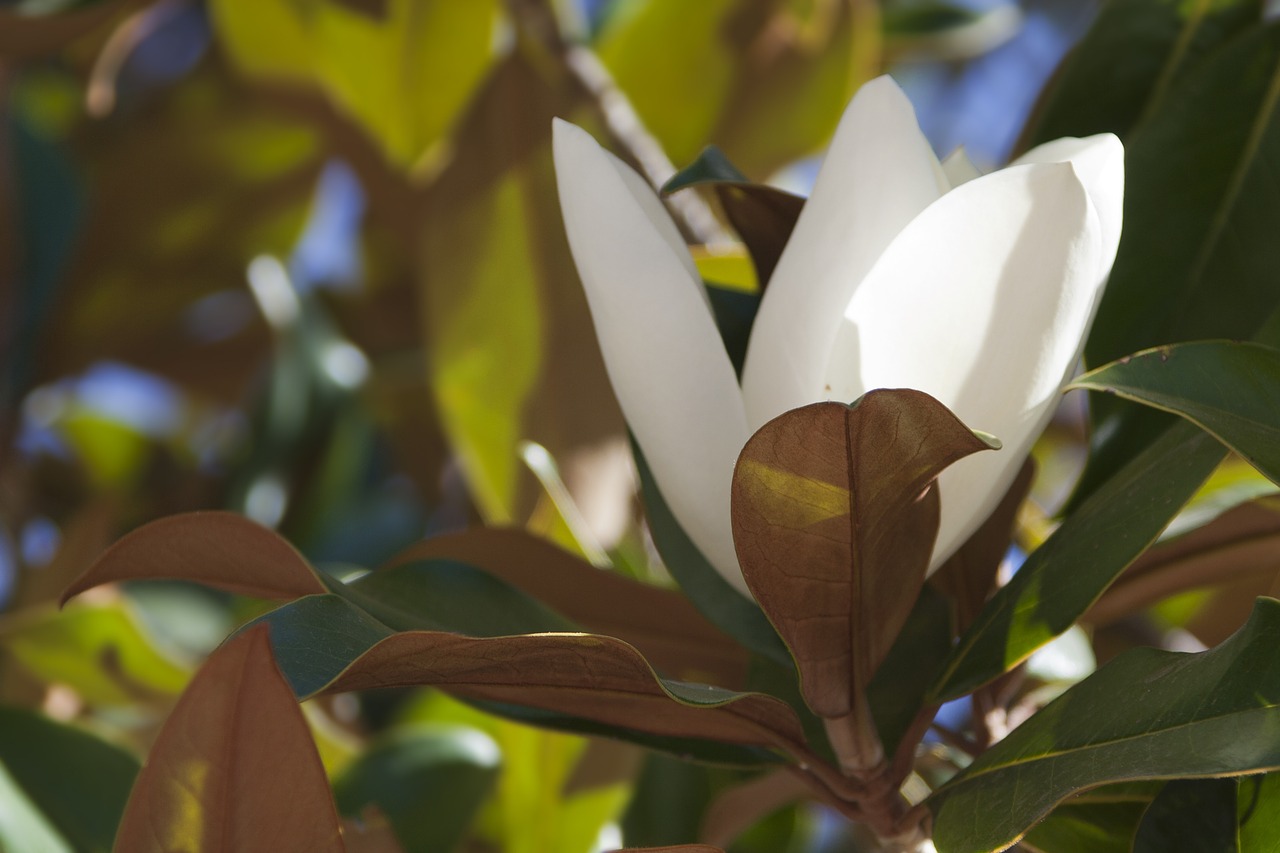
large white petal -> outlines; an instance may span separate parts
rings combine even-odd
[[[727,580],[746,592],[733,547],[730,520],[730,484],[736,457],[749,435],[736,375],[720,340],[701,286],[675,229],[658,202],[627,167],[607,153],[583,130],[558,119],[554,126],[554,154],[561,207],[572,254],[582,280],[609,377],[629,425],[643,451],[663,495],[691,538]]]
[[[1113,134],[1105,133],[1083,138],[1061,138],[1035,147],[1019,158],[1012,164],[1072,162],[1096,209],[1103,231],[1103,250],[1101,260],[1104,276],[1108,274],[1120,241],[1123,218],[1124,170],[1124,152],[1122,142]]]
[[[1014,167],[968,182],[944,196],[912,222],[889,247],[851,300],[827,373],[835,396],[850,399],[878,387],[911,387],[930,393],[953,410],[969,427],[995,434],[1004,444],[1002,451],[977,453],[946,470],[939,481],[942,517],[932,568],[947,558],[994,509],[1056,405],[1061,385],[1077,363],[1102,283],[1098,273],[1104,236],[1097,215],[1072,165],[1064,163]]]
[[[851,294],[896,234],[941,194],[941,166],[920,130],[909,100],[892,79],[884,75],[863,85],[845,112],[814,187],[770,281],[756,319],[743,374],[743,393],[750,425],[755,429],[784,411],[826,398],[822,380],[827,358]]]

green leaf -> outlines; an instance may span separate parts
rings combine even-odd
[[[1238,780],[1237,801],[1238,839],[1241,853],[1272,853],[1280,848],[1280,773],[1262,775]]]
[[[1178,777],[1243,775],[1280,767],[1280,743],[1273,734],[1280,725],[1280,661],[1274,653],[1280,638],[1280,600],[1261,598],[1244,628],[1208,653],[1188,654],[1146,649],[1129,650],[1068,691],[998,743],[930,798],[938,848],[953,853],[992,851],[1009,846],[1057,804],[1075,792],[1111,782]]]
[[[1225,451],[1217,441],[1189,424],[1178,424],[1143,451],[1073,512],[1044,544],[1030,555],[1012,579],[993,596],[955,648],[930,691],[935,702],[962,696],[1020,663],[1040,647],[1072,626],[1130,563],[1147,548],[1225,456]]]
[[[628,846],[637,847],[682,843],[698,837],[704,814],[712,799],[712,785],[709,771],[706,767],[659,753],[649,753],[634,785],[634,793],[622,822],[624,838]]]
[[[790,654],[761,610],[733,587],[715,570],[684,531],[663,498],[638,446],[633,440],[632,445],[641,484],[641,492],[652,537],[665,565],[689,599],[707,619],[751,650],[790,670],[794,665]]]
[[[1280,169],[1280,122],[1276,107],[1280,92],[1280,25],[1271,24],[1239,34],[1173,81],[1154,113],[1128,136],[1126,144],[1125,234],[1084,355],[1089,366],[1101,365],[1138,350],[1173,342],[1212,338],[1252,338],[1280,303],[1280,294],[1269,284],[1280,259],[1280,248],[1265,224],[1280,217],[1280,196],[1270,190],[1270,176]],[[1106,398],[1095,398],[1091,460],[1077,492],[1083,498],[1168,425],[1167,419]]]
[[[675,162],[687,162],[712,139],[724,147],[748,174],[768,174],[825,142],[834,130],[843,109],[858,86],[874,73],[879,64],[879,17],[876,5],[859,3],[815,4],[790,2],[746,7],[734,0],[707,0],[693,4],[679,0],[655,0],[625,5],[613,16],[596,44],[601,58],[648,128]]]
[[[9,621],[0,635],[8,652],[27,670],[46,683],[59,682],[70,686],[87,702],[93,705],[130,705],[143,701],[166,701],[182,692],[190,677],[190,669],[158,646],[143,630],[133,612],[120,601],[105,606],[71,605],[62,611],[41,608],[25,612]]]
[[[423,560],[365,574],[347,584],[325,577],[330,591],[346,599],[393,630],[444,630],[476,636],[499,636],[508,634],[579,630],[575,624],[508,583],[465,563],[449,560]]]
[[[584,680],[592,678],[585,661],[593,654],[610,655],[611,666],[625,665],[637,674],[638,654],[620,641],[592,635],[544,635],[471,639],[437,632],[396,632],[341,597],[330,594],[303,597],[252,622],[242,632],[262,622],[270,625],[276,660],[296,695],[303,699],[327,690],[341,691],[379,686],[434,685],[445,687],[465,684],[467,670],[450,645],[480,643],[470,655],[481,675],[494,669],[483,665],[483,654],[523,654],[527,646],[535,656],[524,670],[530,680],[475,696],[458,686],[464,696],[479,701],[485,709],[524,722],[579,733],[607,735],[709,761],[750,765],[778,761],[778,755],[758,744],[741,746],[726,738],[706,738],[702,717],[681,716],[672,724],[676,730],[655,732],[649,727],[662,713],[686,714],[682,707],[711,709],[749,699],[752,708],[761,705],[798,745],[802,741],[794,714],[779,701],[759,694],[744,694],[708,686],[659,679],[649,668],[645,679],[618,669],[619,677],[628,677],[627,688],[636,690],[634,709],[623,704],[625,723],[615,722],[616,716],[593,720],[579,698],[572,714],[562,710],[556,691],[564,688],[559,682],[550,686],[543,706],[538,706],[536,646],[540,644],[582,644],[576,655],[581,667],[557,670],[562,676],[577,671]],[[395,671],[367,656],[383,647],[386,641],[416,645],[413,653],[390,664]],[[737,724],[733,718],[713,714],[704,721],[718,725]],[[689,719],[700,727],[685,733]],[[605,690],[601,700],[617,701]],[[568,654],[557,645],[553,654]],[[368,676],[374,683],[358,681]]]
[[[1041,853],[1077,853],[1082,850],[1091,853],[1131,853],[1134,834],[1150,800],[1133,802],[1065,804],[1057,808],[1043,821],[1030,830],[1023,840],[1024,846]]]
[[[140,764],[135,757],[121,749],[83,731],[23,709],[0,707],[0,762],[9,778],[58,830],[77,853],[104,853],[111,850],[115,833]],[[35,849],[23,846],[12,849]]]
[[[1280,483],[1280,350],[1258,344],[1209,341],[1166,346],[1129,356],[1080,376],[1071,386],[1109,393],[1182,416],[1219,439],[1273,481]]]
[[[340,812],[349,817],[358,817],[366,806],[375,805],[388,819],[405,853],[447,853],[457,848],[500,775],[501,755],[492,737],[470,727],[420,724],[398,728],[380,737],[334,781],[334,794]]]
[[[1260,20],[1263,3],[1258,0],[1112,0],[1102,6],[1091,28],[1065,60],[1023,133],[1026,148],[1065,136],[1085,136],[1103,132],[1115,133],[1123,138],[1164,99],[1172,83],[1203,60],[1205,55]]]
[[[1240,850],[1237,840],[1237,779],[1194,779],[1169,781],[1152,802],[1139,827],[1133,845],[1133,853],[1177,853],[1181,851],[1201,853],[1236,853]]]
[[[938,669],[951,647],[950,606],[946,598],[930,586],[925,586],[879,670],[868,685],[867,696],[874,722],[887,754],[893,755],[926,701],[929,689]]]
[[[21,851],[25,853],[72,853],[73,848],[61,837],[23,792],[3,766],[0,766],[0,812],[0,849],[7,851]]]
[[[749,181],[717,147],[707,146],[694,161],[671,178],[662,189],[668,193],[691,187],[704,186],[714,189],[721,206],[734,229],[749,251],[756,271],[756,280],[761,288],[767,285],[805,203],[805,199],[774,187]],[[731,359],[740,373],[742,356],[736,356],[734,347],[726,340]],[[716,322],[720,324],[719,309]],[[721,324],[722,337],[725,330]]]
[[[493,32],[500,11],[496,0],[456,3],[445,0],[388,0],[384,16],[371,16],[335,0],[323,0],[303,6],[283,0],[268,0],[258,3],[213,2],[211,16],[222,43],[239,66],[250,74],[315,85],[377,141],[389,160],[407,170],[432,166],[441,153],[436,149],[469,102],[493,60]]]

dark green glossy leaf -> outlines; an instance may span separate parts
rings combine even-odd
[[[750,252],[761,287],[766,286],[804,205],[805,199],[769,185],[753,183],[737,169],[719,149],[708,145],[693,162],[675,175],[664,185],[663,191],[668,193],[691,187],[702,186],[714,189],[722,207],[731,224]]]
[[[927,691],[951,646],[951,617],[949,601],[929,585],[922,590],[916,603],[879,670],[868,685],[867,696],[876,728],[887,753],[892,756],[926,701]]]
[[[241,631],[261,623],[269,624],[277,663],[299,699],[329,690],[358,689],[373,685],[347,682],[362,675],[352,669],[389,637],[429,648],[432,642],[465,642],[455,635],[425,632],[396,632],[340,596],[329,594],[303,597],[257,619]],[[534,703],[532,682],[521,689],[501,693],[505,698],[466,695],[480,702],[485,709],[527,723],[579,733],[603,734],[709,761],[749,765],[779,761],[777,753],[765,748],[709,740],[699,736],[653,734],[640,725],[633,729],[620,725],[579,718],[555,708],[527,707],[516,703],[517,695]],[[784,712],[779,701],[753,694],[743,694],[707,686],[664,680],[651,673],[651,680],[644,683],[646,700],[663,699],[651,690],[656,684],[673,704],[712,707],[746,698],[757,704],[764,703],[768,712],[795,729],[791,734],[799,743],[799,727],[792,712]],[[407,678],[415,684],[449,686],[448,678],[407,671],[401,666],[391,675],[377,674],[378,686],[404,686]],[[581,644],[588,650],[602,645],[621,650],[631,664],[638,656],[618,640],[587,636],[554,641]],[[547,642],[536,637],[506,638],[507,644]],[[642,709],[630,719],[643,720]],[[424,652],[414,655],[421,665]]]
[[[575,624],[508,583],[465,563],[451,560],[422,560],[370,573],[344,584],[330,578],[324,579],[330,591],[346,599],[393,630],[443,630],[475,636],[499,636],[508,634],[579,630]]]
[[[139,762],[129,753],[83,731],[51,720],[33,712],[15,708],[0,708],[0,763],[23,792],[77,852],[90,853],[110,851],[129,793],[139,769]]]
[[[1043,545],[1031,554],[1009,583],[992,596],[950,656],[930,694],[938,702],[966,694],[1014,666],[1057,635],[1067,630],[1104,591],[1154,540],[1226,454],[1220,443],[1190,424],[1177,424],[1130,462],[1068,518]]]
[[[1119,252],[1084,355],[1089,366],[1104,364],[1140,349],[1174,342],[1211,338],[1251,339],[1280,303],[1272,275],[1280,261],[1280,247],[1267,225],[1280,215],[1280,196],[1273,191],[1271,176],[1280,168],[1280,121],[1276,112],[1280,88],[1280,26],[1272,24],[1239,34],[1174,80],[1150,117],[1126,138],[1125,229]],[[1169,423],[1167,419],[1114,400],[1095,398],[1091,461],[1079,487],[1076,505]]]
[[[1135,832],[1150,801],[1134,802],[1063,804],[1029,832],[1023,841],[1023,845],[1041,853],[1078,853],[1083,850],[1092,853],[1130,853]]]
[[[739,378],[743,369],[751,331],[761,300],[759,294],[708,285],[705,290],[709,296],[715,320],[729,357]]]
[[[457,848],[500,774],[501,754],[492,737],[470,727],[423,724],[401,728],[380,737],[334,781],[334,794],[340,813],[357,818],[366,806],[375,805],[387,818],[405,853],[447,853]]]
[[[683,189],[701,185],[726,183],[750,183],[749,178],[740,171],[718,147],[712,145],[705,147],[691,163],[680,170],[663,185],[661,191],[668,194]]]
[[[653,540],[669,571],[693,604],[714,624],[748,648],[788,668],[793,667],[790,654],[761,610],[724,580],[701,553],[683,530],[661,495],[638,446],[633,440],[632,445],[639,475],[646,514]]]
[[[1236,853],[1240,849],[1237,840],[1237,780],[1228,778],[1174,780],[1169,782],[1152,802],[1143,819],[1134,840],[1133,853]]]
[[[1273,481],[1280,482],[1280,351],[1260,344],[1208,341],[1161,347],[1126,357],[1084,375],[1072,383],[1074,387],[1110,393],[1181,416],[1214,435]]]
[[[1140,648],[1126,652],[1068,691],[997,744],[930,798],[938,849],[958,853],[998,850],[1012,843],[1058,803],[1075,792],[1106,783],[1157,778],[1240,775],[1280,767],[1280,662],[1274,651],[1280,640],[1280,600],[1261,598],[1244,628],[1210,652],[1187,654]]]
[[[709,770],[705,767],[659,753],[651,753],[646,758],[635,784],[634,793],[622,821],[624,839],[628,845],[637,847],[684,843],[699,837],[699,829],[712,797],[712,785]]]
[[[1205,54],[1261,19],[1261,0],[1184,3],[1173,0],[1113,0],[1103,5],[1092,27],[1062,65],[1023,134],[1025,148],[1065,136],[1083,136],[1109,131],[1123,137],[1161,100],[1169,84],[1198,63]]]

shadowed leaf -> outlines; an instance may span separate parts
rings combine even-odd
[[[1141,648],[1125,652],[1010,733],[928,800],[935,817],[935,838],[939,849],[961,853],[1004,849],[1061,801],[1077,791],[1113,782],[1180,777],[1243,775],[1280,767],[1280,744],[1274,735],[1280,724],[1280,662],[1274,652],[1280,639],[1280,600],[1260,598],[1248,623],[1227,641],[1206,653],[1188,654]]]
[[[333,783],[337,805],[344,815],[359,816],[369,804],[374,804],[390,824],[407,853],[429,853],[456,849],[499,775],[501,759],[498,745],[487,734],[467,727],[421,725],[397,729],[379,738]]]
[[[931,582],[954,602],[957,616],[956,630],[962,634],[972,624],[988,598],[994,590],[999,566],[1009,549],[1018,510],[1030,491],[1035,472],[1034,462],[1029,458],[1003,499],[991,515],[952,557],[932,575]]]
[[[183,695],[158,736],[130,796],[114,848],[121,853],[164,852],[172,849],[262,851],[287,849],[343,852],[337,815],[324,771],[301,710],[271,657],[267,628],[255,628],[236,637],[211,656]]]
[[[59,723],[30,711],[14,708],[0,708],[0,764],[13,780],[76,850],[91,853],[110,850],[130,788],[138,772],[138,761],[127,752],[79,729]]]
[[[735,472],[732,495],[734,540],[747,584],[793,652],[800,670],[805,701],[821,717],[836,718],[848,715],[898,635],[923,585],[938,524],[938,497],[930,485],[945,467],[971,453],[991,448],[932,397],[913,390],[872,390],[851,407],[836,403],[818,403],[783,414],[760,429],[743,448]]]
[[[1072,626],[1131,562],[1147,548],[1225,456],[1225,449],[1214,439],[1190,424],[1177,424],[1123,468],[1064,521],[1055,533],[1028,557],[1016,575],[988,601],[969,630],[961,638],[930,692],[935,701],[944,701],[962,696],[1017,665],[1040,647]]]
[[[1149,606],[1169,596],[1195,588],[1223,584],[1243,577],[1256,575],[1269,580],[1280,570],[1280,514],[1260,503],[1250,503],[1232,509],[1205,526],[1154,547],[1132,564],[1082,618],[1090,623],[1104,625]]]
[[[748,659],[745,651],[711,623],[680,593],[643,584],[596,567],[547,542],[518,529],[478,528],[461,533],[431,538],[415,544],[392,560],[392,566],[419,559],[454,559],[494,575],[539,600],[591,632],[611,635],[632,645],[657,666],[677,677],[711,681],[728,687],[743,684]]]
[[[664,192],[673,192],[689,187],[706,186],[714,190],[730,223],[750,252],[761,288],[765,287],[788,240],[805,202],[804,198],[765,184],[753,183],[738,171],[719,149],[708,145],[694,161],[671,178],[663,187]]]
[[[1072,387],[1109,393],[1184,417],[1217,437],[1270,479],[1280,484],[1280,377],[1280,351],[1260,344],[1222,341],[1206,341],[1159,347],[1120,359],[1077,378]]]
[[[766,695],[739,693],[712,686],[660,679],[635,649],[618,639],[582,634],[541,634],[480,639],[430,631],[396,632],[336,595],[301,598],[259,619],[272,627],[272,641],[281,667],[299,699],[321,693],[400,686],[429,685],[445,688],[465,699],[495,704],[487,706],[519,720],[577,732],[602,733],[712,760],[751,764],[778,760],[777,749],[806,755],[800,723],[789,705]]]
[[[99,584],[136,579],[179,579],[193,581],[238,594],[269,599],[286,599],[323,592],[327,589],[301,555],[278,534],[242,516],[224,512],[197,512],[172,516],[149,523],[120,539],[63,593],[62,602]]]

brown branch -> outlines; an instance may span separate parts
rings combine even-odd
[[[519,31],[529,37],[559,63],[563,70],[587,95],[588,101],[624,158],[640,172],[656,190],[677,172],[657,140],[650,134],[628,98],[596,55],[586,46],[568,41],[561,32],[555,14],[546,0],[507,0],[507,7]],[[664,202],[686,239],[694,243],[713,245],[734,242],[706,202],[696,193],[686,192],[664,197]]]

